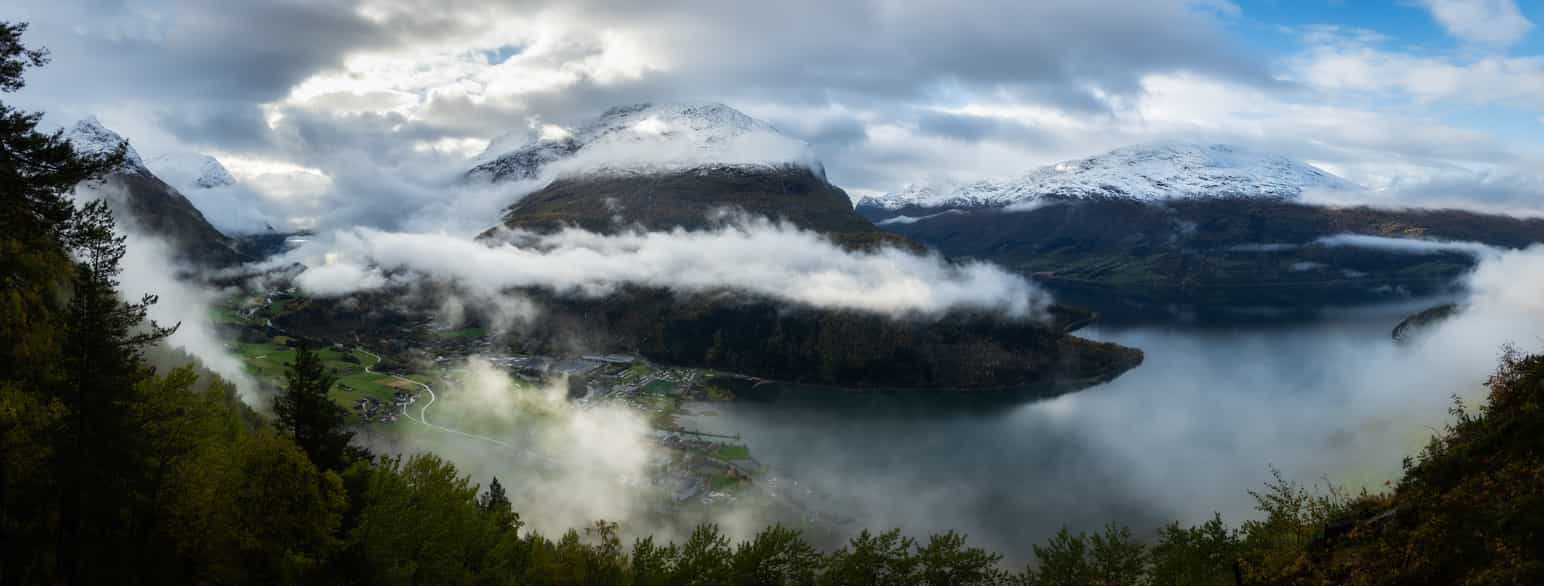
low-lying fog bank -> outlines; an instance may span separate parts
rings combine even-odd
[[[1522,282],[1502,278],[1508,270],[1538,269],[1538,254],[1517,254],[1489,264],[1474,278],[1474,304],[1466,314],[1438,325],[1407,344],[1394,344],[1389,333],[1406,313],[1372,310],[1329,323],[1260,329],[1165,329],[1085,330],[1082,334],[1144,349],[1146,363],[1111,383],[1045,402],[961,407],[923,399],[876,395],[846,395],[788,390],[760,400],[702,407],[713,413],[688,419],[687,426],[742,434],[759,460],[825,497],[814,500],[853,517],[850,529],[898,526],[917,536],[954,528],[1018,561],[1029,558],[1031,548],[1065,524],[1074,530],[1093,530],[1108,522],[1126,524],[1142,535],[1171,520],[1197,524],[1219,511],[1234,526],[1252,514],[1250,491],[1269,479],[1273,469],[1298,482],[1376,488],[1399,474],[1401,458],[1417,451],[1445,419],[1454,394],[1474,404],[1505,343],[1516,343],[1524,350],[1538,347],[1539,308],[1509,294]]]

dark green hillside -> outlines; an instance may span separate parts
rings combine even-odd
[[[648,174],[637,173],[587,175],[562,178],[519,200],[505,211],[502,224],[507,228],[545,232],[572,225],[594,232],[609,233],[637,226],[647,231],[663,231],[680,227],[690,230],[709,229],[719,211],[742,212],[754,216],[787,221],[802,228],[821,233],[843,246],[864,249],[887,245],[915,248],[907,239],[879,230],[853,211],[848,194],[803,166],[709,166],[683,171]]]
[[[1348,233],[1387,237],[1478,242],[1510,249],[1544,241],[1544,220],[1445,210],[1396,210],[1321,207],[1277,201],[1233,199],[1184,200],[1159,204],[1113,199],[1047,205],[1024,213],[994,209],[969,209],[912,223],[890,223],[882,226],[954,257],[990,260],[1030,276],[1059,292],[1063,301],[1092,307],[1112,319],[1159,320],[1170,310],[1223,318],[1228,310],[1270,309],[1309,312],[1325,306],[1370,303],[1453,292],[1459,278],[1476,264],[1472,255],[1458,251],[1414,254],[1347,246],[1335,247],[1313,244],[1319,238]],[[940,212],[929,209],[882,210],[864,207],[858,211],[877,221],[898,215],[920,217]]]
[[[252,256],[241,250],[237,243],[213,227],[185,196],[153,175],[127,172],[109,174],[104,180],[114,212],[126,214],[126,220],[140,227],[147,233],[164,238],[172,248],[173,253],[183,260],[206,266],[228,266],[252,260]]]
[[[516,350],[533,353],[564,354],[617,352],[634,353],[664,364],[716,369],[775,380],[848,388],[947,389],[1019,388],[1043,395],[1063,393],[1109,380],[1141,363],[1141,351],[1112,344],[1093,342],[1064,334],[1092,319],[1088,314],[1065,308],[1054,308],[1050,323],[1008,319],[996,315],[956,313],[936,318],[896,318],[864,312],[792,307],[764,299],[725,292],[714,295],[680,296],[664,290],[631,289],[596,299],[552,295],[538,291],[521,291],[542,306],[543,318],[510,338]],[[314,338],[347,342],[359,335],[373,340],[402,336],[401,324],[422,322],[428,314],[414,317],[412,309],[387,300],[396,296],[389,293],[349,301],[312,299],[274,322],[282,328]]]

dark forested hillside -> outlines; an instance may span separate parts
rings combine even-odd
[[[1066,335],[1092,318],[1079,310],[1052,306],[1046,319],[1009,319],[998,315],[957,312],[935,317],[896,318],[870,312],[790,306],[754,296],[730,293],[683,295],[660,289],[631,288],[594,298],[555,295],[539,290],[520,291],[541,306],[544,316],[510,341],[522,353],[548,354],[630,352],[661,363],[714,369],[773,380],[856,389],[972,390],[1011,389],[1041,396],[1065,393],[1110,380],[1142,363],[1140,350]],[[324,340],[380,339],[397,335],[400,324],[423,320],[389,293],[370,294],[368,299],[313,299],[275,321],[287,330]]]
[[[1472,252],[1457,248],[1420,250],[1325,244],[1319,239],[1348,234],[1415,240],[1474,242],[1505,248],[1520,248],[1544,241],[1544,220],[1450,210],[1396,210],[1361,207],[1327,207],[1273,200],[1225,199],[1178,200],[1160,203],[1115,198],[1072,202],[1051,202],[1029,210],[977,208],[951,210],[906,208],[896,210],[862,207],[858,211],[894,233],[911,238],[954,258],[987,260],[1027,275],[1056,292],[1061,300],[1098,310],[1109,321],[1172,321],[1176,316],[1232,322],[1266,310],[1291,317],[1331,306],[1346,306],[1452,293],[1459,288],[1459,278],[1477,264]]]
[[[170,244],[172,254],[182,260],[207,267],[222,267],[253,260],[253,256],[242,250],[235,241],[214,228],[189,200],[172,187],[153,175],[117,172],[108,175],[102,179],[110,204],[137,224],[147,233],[163,238]]]
[[[880,230],[853,211],[848,194],[811,170],[801,166],[708,166],[689,170],[655,173],[623,173],[584,175],[560,178],[511,205],[503,214],[504,228],[543,232],[573,225],[593,232],[608,233],[635,228],[651,231],[666,231],[678,228],[693,230],[709,228],[716,212],[739,213],[785,221],[807,230],[818,232],[844,247],[864,249],[886,245],[920,249],[903,237]]]

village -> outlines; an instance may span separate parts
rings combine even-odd
[[[417,419],[418,410],[433,404],[426,395],[433,392],[456,392],[452,373],[474,355],[529,387],[564,380],[568,400],[579,408],[608,404],[622,405],[644,416],[652,431],[644,440],[659,448],[650,462],[650,476],[642,481],[667,499],[658,505],[667,510],[733,505],[748,489],[763,494],[775,483],[741,437],[693,430],[678,423],[677,416],[716,401],[732,400],[735,384],[755,384],[755,380],[717,372],[659,365],[629,354],[586,354],[559,356],[507,353],[493,336],[476,327],[446,329],[430,320],[401,324],[400,336],[315,343],[340,380],[334,388],[335,399],[357,417],[358,426],[428,425]],[[290,289],[253,299],[233,300],[224,326],[233,329],[242,343],[235,345],[252,372],[272,384],[278,381],[297,341],[270,319],[301,300]],[[432,426],[458,434],[455,421],[435,421]],[[763,476],[771,482],[767,487],[756,486]]]

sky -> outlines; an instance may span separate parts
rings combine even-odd
[[[215,155],[246,185],[280,226],[400,228],[439,205],[447,216],[493,217],[504,195],[482,192],[466,206],[446,204],[447,190],[493,139],[517,142],[553,126],[577,126],[612,106],[647,101],[724,102],[810,144],[833,182],[857,196],[895,190],[913,182],[942,184],[1005,176],[1135,143],[1175,140],[1235,143],[1300,158],[1362,185],[1352,202],[1396,206],[1452,206],[1527,214],[1544,214],[1544,35],[1538,31],[1544,4],[1531,0],[1094,0],[1025,2],[1014,0],[567,1],[479,0],[22,0],[10,3],[0,18],[31,22],[27,42],[50,49],[53,63],[32,73],[17,105],[48,112],[47,122],[63,126],[92,113],[147,155],[192,151]]]

